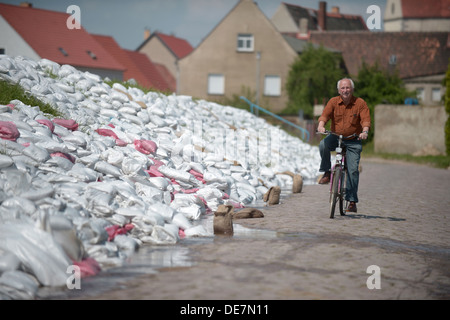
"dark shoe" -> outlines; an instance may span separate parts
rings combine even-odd
[[[330,181],[331,172],[327,171],[329,172],[325,172],[321,179],[320,179],[318,183],[321,184],[328,184]]]
[[[350,202],[346,211],[348,212],[352,212],[356,213],[357,211],[357,207],[355,202]]]

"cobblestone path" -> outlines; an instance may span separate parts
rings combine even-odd
[[[180,243],[177,248],[186,250],[188,263],[176,264],[175,257],[171,267],[164,267],[155,272],[132,278],[110,287],[102,292],[85,290],[71,297],[85,299],[180,299],[197,300],[220,299],[272,299],[277,300],[300,299],[450,299],[450,170],[430,168],[426,166],[364,159],[360,182],[358,213],[329,219],[328,208],[329,186],[319,185],[305,185],[302,192],[283,199],[279,205],[261,208],[266,217],[258,219],[236,220],[234,236]],[[379,273],[368,270],[369,266],[378,266]],[[369,289],[368,285],[380,284],[380,288]]]

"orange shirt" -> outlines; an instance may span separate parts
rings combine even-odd
[[[347,136],[351,135],[355,133],[359,135],[362,131],[363,127],[370,127],[371,123],[370,111],[365,101],[360,98],[354,97],[346,107],[341,97],[337,96],[330,99],[324,109],[318,120],[326,122],[331,119],[331,131]]]

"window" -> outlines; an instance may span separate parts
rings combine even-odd
[[[58,48],[61,53],[65,56],[68,56],[68,53],[61,47]]]
[[[224,75],[222,74],[209,74],[208,79],[208,94],[215,95],[223,95],[225,92],[225,86]]]
[[[441,92],[440,88],[432,88],[432,101],[437,102],[441,101]]]
[[[6,54],[6,49],[4,48],[0,48],[0,54]]]
[[[394,55],[390,55],[389,60],[389,64],[391,65],[395,65],[397,63],[397,59],[396,55],[392,54]]]
[[[240,52],[253,52],[254,48],[254,38],[252,34],[238,34],[237,41],[237,51]]]
[[[417,94],[417,98],[421,101],[424,101],[425,96],[425,92],[424,88],[417,88],[416,90]]]
[[[88,50],[86,51],[89,56],[94,60],[98,59],[97,58],[97,57],[92,51]]]
[[[271,75],[266,75],[264,81],[264,95],[269,96],[280,96],[281,94],[281,80],[279,76]]]

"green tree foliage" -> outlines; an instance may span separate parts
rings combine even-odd
[[[377,63],[371,66],[363,62],[362,66],[359,71],[355,83],[355,95],[364,99],[369,106],[374,106],[381,103],[390,104],[403,104],[406,97],[415,97],[416,93],[407,91],[404,86],[402,81],[396,72],[391,74],[380,68]]]
[[[396,72],[390,73],[380,68],[377,63],[371,66],[364,62],[363,63],[355,80],[355,90],[354,95],[359,97],[365,100],[370,110],[372,123],[372,127],[369,133],[368,141],[372,140],[374,132],[374,109],[377,104],[404,104],[405,99],[408,97],[416,97],[416,93],[406,90],[401,79]]]
[[[281,114],[298,114],[299,110],[303,110],[305,118],[313,118],[313,108],[315,101],[322,103],[323,99],[327,100],[337,94],[336,82],[344,76],[344,72],[342,67],[343,63],[341,55],[328,51],[322,46],[316,48],[309,44],[305,51],[295,60],[291,67],[286,84],[286,88],[288,96],[288,102],[287,107]]]
[[[445,81],[446,90],[445,97],[445,109],[448,116],[445,127],[445,135],[446,151],[448,156],[450,156],[450,58],[449,60],[448,69],[447,69]]]

